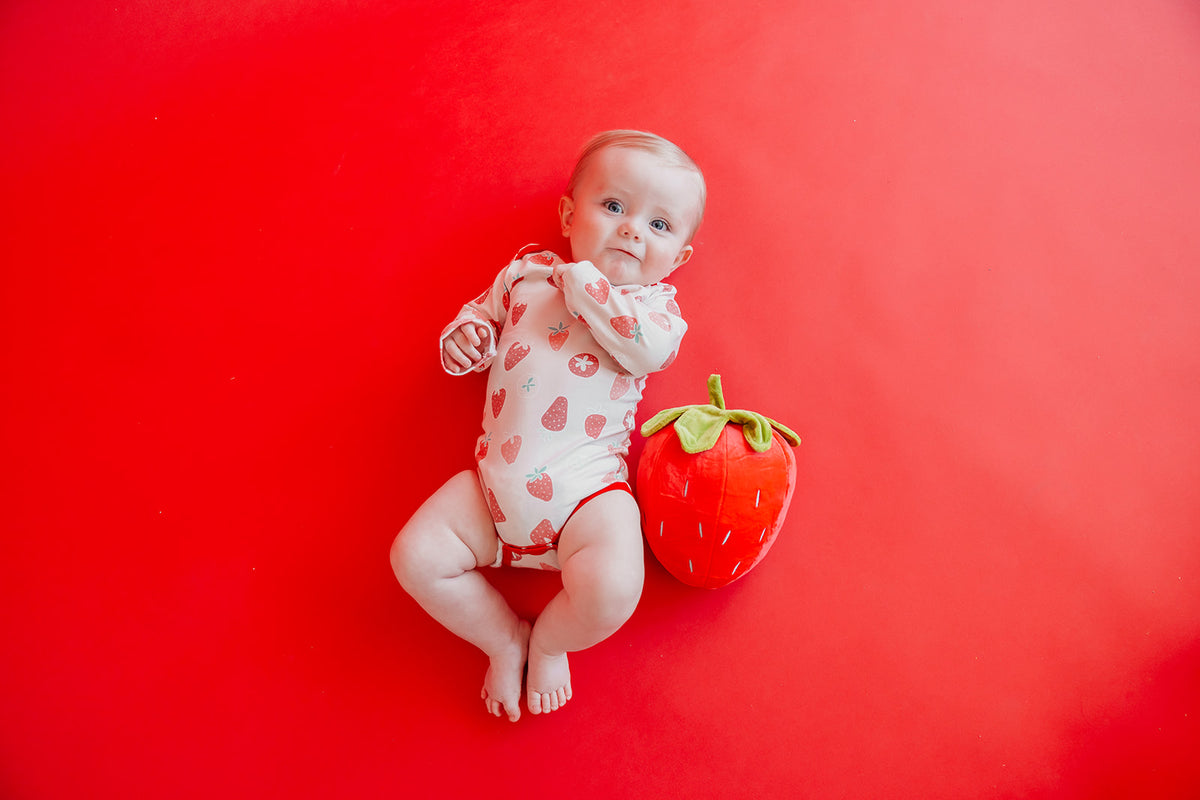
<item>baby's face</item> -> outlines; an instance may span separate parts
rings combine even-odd
[[[651,153],[626,147],[608,147],[594,154],[576,186],[573,197],[563,197],[559,205],[563,234],[570,239],[572,261],[591,261],[612,285],[649,285],[662,280],[691,257],[692,248],[688,243],[701,215],[701,178],[694,171],[666,163]]]

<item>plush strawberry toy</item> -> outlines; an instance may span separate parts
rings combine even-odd
[[[637,475],[637,493],[642,512],[643,531],[657,560],[677,579],[694,587],[719,588],[743,576],[763,559],[780,530],[795,487],[797,469],[790,447],[800,444],[800,438],[786,426],[752,411],[726,410],[719,375],[711,375],[708,382],[711,404],[681,407],[660,412],[642,426],[642,435],[649,437],[640,460]],[[672,431],[665,429],[673,421]]]

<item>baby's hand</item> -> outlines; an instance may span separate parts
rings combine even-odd
[[[483,361],[489,348],[492,335],[490,326],[481,322],[466,322],[454,331],[445,339],[443,347],[443,364],[447,370],[455,372],[468,370]]]
[[[564,273],[575,264],[567,262],[565,263],[558,263],[554,265],[551,280],[554,285],[560,289],[564,287]]]

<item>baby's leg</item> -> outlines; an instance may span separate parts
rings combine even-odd
[[[644,555],[638,508],[631,495],[622,491],[611,491],[596,497],[577,510],[563,530],[558,549],[564,587],[546,607],[534,625],[528,656],[527,703],[532,714],[547,713],[558,709],[570,699],[572,694],[567,653],[585,649],[603,640],[619,629],[633,613],[641,594],[644,577]]]
[[[489,711],[498,717],[502,709],[513,722],[520,717],[519,702],[530,633],[529,623],[519,619],[496,589],[476,569],[494,562],[499,542],[489,510],[475,473],[463,471],[449,480],[421,506],[397,536],[391,548],[391,563],[401,585],[429,614],[455,634],[481,649],[491,659],[482,694]]]

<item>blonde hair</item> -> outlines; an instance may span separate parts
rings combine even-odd
[[[660,136],[642,131],[619,129],[601,132],[592,137],[583,147],[568,181],[566,192],[568,196],[573,197],[577,185],[594,155],[604,149],[614,147],[621,147],[639,150],[652,154],[670,165],[693,171],[700,178],[700,208],[692,236],[698,228],[703,217],[706,200],[706,185],[702,171],[693,159],[676,144]]]

